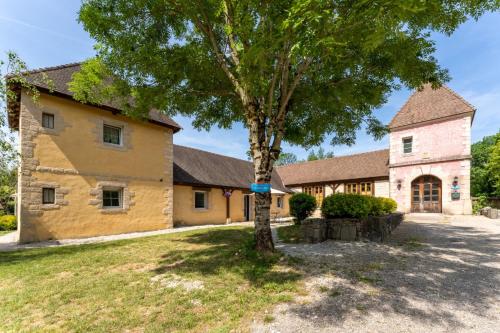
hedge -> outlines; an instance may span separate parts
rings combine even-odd
[[[16,217],[13,215],[2,215],[4,216],[0,216],[0,230],[16,230],[17,226],[17,224]]]
[[[293,195],[289,198],[290,214],[297,218],[299,224],[303,220],[308,217],[313,213],[316,208],[317,204],[316,203],[316,199],[312,196],[308,194],[304,193],[297,193]]]
[[[388,214],[394,212],[397,206],[396,202],[392,199],[388,198],[375,197],[356,194],[351,194],[337,193],[329,196],[324,199],[322,205],[322,213],[325,218],[338,218],[343,217],[361,218],[369,216],[378,216]]]

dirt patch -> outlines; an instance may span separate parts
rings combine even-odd
[[[204,287],[204,282],[197,280],[191,280],[185,279],[175,274],[165,275],[167,274],[162,274],[154,276],[150,279],[153,284],[158,284],[164,288],[174,288],[172,289],[180,288],[184,289],[188,291],[203,289]]]

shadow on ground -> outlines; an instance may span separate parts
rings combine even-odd
[[[303,258],[309,278],[322,288],[323,295],[316,295],[310,303],[293,305],[286,311],[302,319],[314,319],[318,326],[324,327],[341,324],[348,319],[365,318],[371,315],[380,318],[399,315],[406,320],[431,326],[462,327],[478,323],[470,322],[464,316],[490,317],[497,312],[500,265],[499,258],[500,234],[488,232],[472,226],[455,226],[450,224],[405,222],[398,228],[390,241],[384,244],[356,242],[351,243],[330,241],[319,244],[281,244],[280,249],[289,255]]]

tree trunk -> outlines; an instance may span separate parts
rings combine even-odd
[[[255,193],[255,218],[254,222],[255,226],[255,230],[256,250],[260,252],[270,252],[274,251],[274,247],[270,225],[270,215],[271,193]]]

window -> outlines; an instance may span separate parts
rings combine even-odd
[[[52,129],[54,129],[54,115],[52,114],[46,113],[42,113],[42,127]]]
[[[408,154],[412,152],[412,137],[407,137],[402,139],[403,145],[403,150],[404,154]]]
[[[320,207],[322,203],[324,195],[324,193],[323,186],[311,186],[307,187],[304,187],[303,190],[304,193],[311,195],[315,197],[317,206]]]
[[[279,196],[278,198],[277,196],[277,208],[283,208],[283,197]]]
[[[103,208],[118,208],[122,207],[122,189],[104,189],[102,199],[103,197],[103,205],[102,203]]]
[[[42,191],[42,203],[45,204],[54,204],[55,202],[55,189],[53,188],[43,188]]]
[[[350,183],[345,185],[345,193],[358,193],[358,184],[356,183]]]
[[[108,125],[104,125],[103,128],[103,141],[106,143],[117,145],[121,145],[121,135],[122,129],[119,127],[112,126]]]
[[[208,207],[208,196],[206,191],[195,191],[194,196],[194,208],[197,209],[207,209]]]
[[[364,183],[360,183],[360,193],[363,195],[372,195],[372,183],[368,182],[362,182]]]

